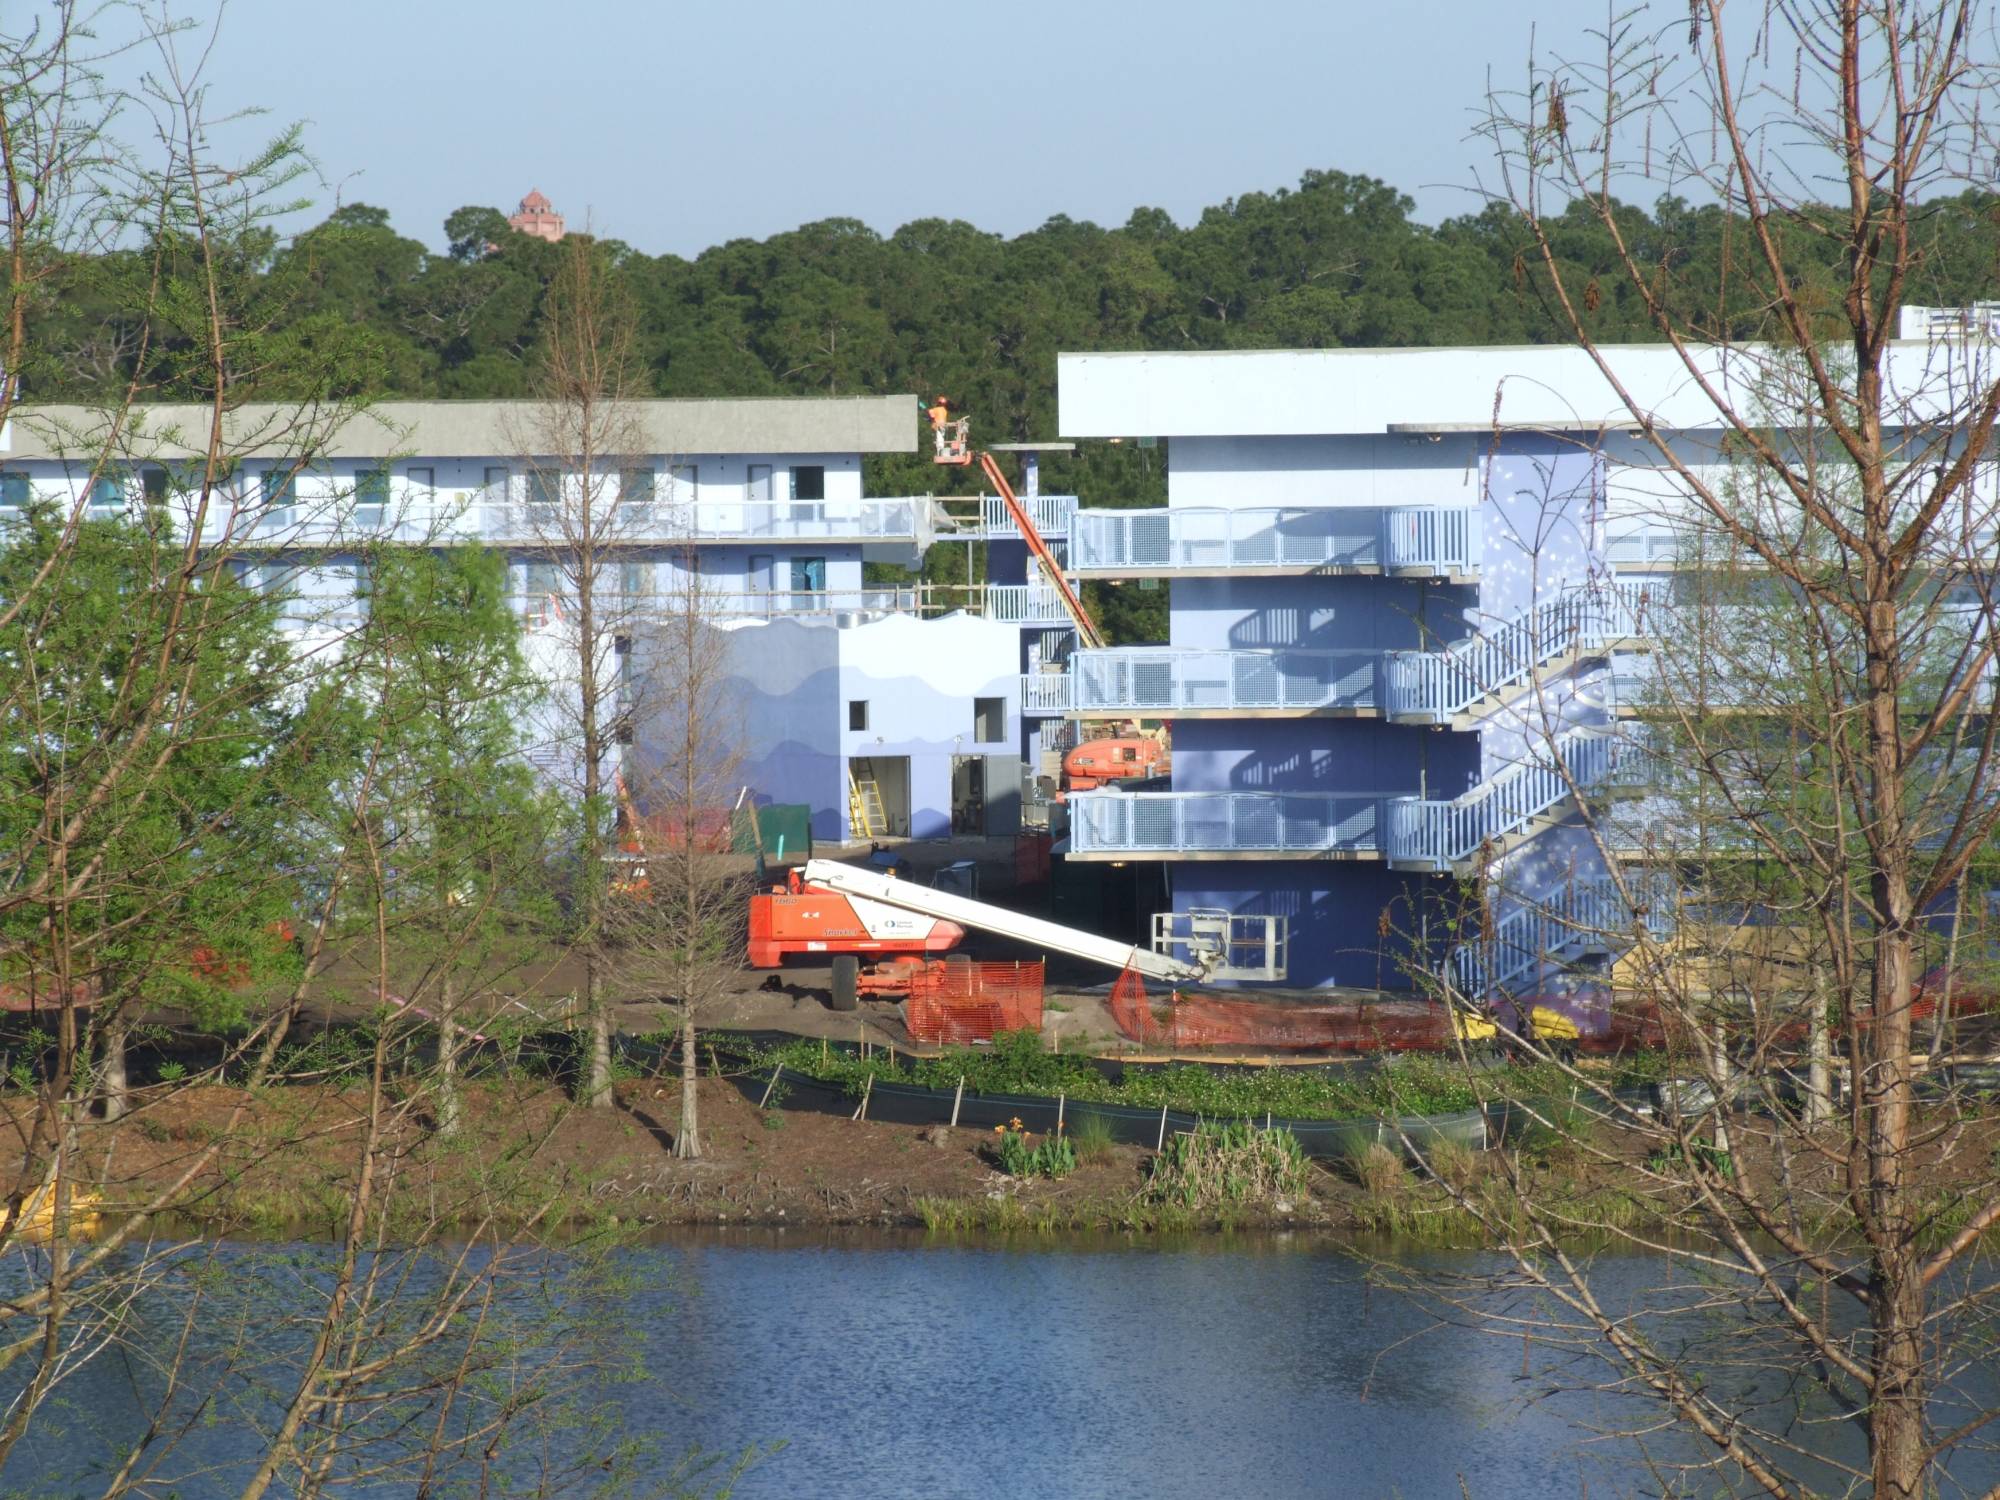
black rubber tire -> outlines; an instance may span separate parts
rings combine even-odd
[[[831,981],[829,1008],[837,1012],[852,1012],[858,1008],[859,960],[854,955],[838,955],[831,960]]]

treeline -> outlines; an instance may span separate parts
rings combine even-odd
[[[1060,217],[1011,240],[959,220],[921,219],[884,236],[855,220],[830,219],[762,240],[735,240],[688,259],[597,241],[628,298],[635,358],[654,394],[752,396],[944,391],[965,404],[982,435],[1000,441],[1056,436],[1055,355],[1061,350],[1380,346],[1548,342],[1564,338],[1522,221],[1502,204],[1431,227],[1412,219],[1412,200],[1374,179],[1314,171],[1293,190],[1252,193],[1211,208],[1185,229],[1159,209],[1140,209],[1116,229]],[[237,398],[325,394],[330,371],[345,393],[368,398],[525,396],[545,338],[545,306],[563,251],[510,230],[498,209],[463,207],[446,219],[446,254],[398,233],[383,210],[355,203],[287,242],[260,226],[205,249],[232,284],[231,358]],[[1727,213],[1671,198],[1623,213],[1619,240],[1581,210],[1545,224],[1594,336],[1610,341],[1654,338],[1648,295],[1704,328],[1755,338],[1769,316],[1746,258],[1763,252]],[[181,335],[169,318],[135,319],[147,286],[193,251],[142,243],[63,266],[39,287],[32,365],[21,372],[28,400],[115,398],[135,379],[144,398],[200,397],[207,379],[201,307],[189,307]],[[1929,206],[1911,302],[1961,303],[1992,296],[2000,244],[1996,195],[1969,194]],[[1103,504],[1142,502],[1160,493],[1153,455],[1101,447],[1049,476]],[[1832,319],[1840,245],[1801,218],[1780,249]],[[934,471],[921,458],[877,460],[868,478],[879,493],[934,488]],[[1637,282],[1620,267],[1623,254],[1645,271]]]

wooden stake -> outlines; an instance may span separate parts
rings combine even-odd
[[[1156,1144],[1156,1154],[1163,1149],[1165,1132],[1167,1121],[1167,1106],[1163,1104]]]
[[[828,1040],[822,1036],[822,1062],[823,1068],[828,1062]]]
[[[782,1065],[774,1065],[773,1071],[761,1098],[758,1107],[760,1111],[765,1108],[782,1070]]]
[[[866,1080],[864,1088],[864,1095],[852,1118],[856,1122],[865,1120],[865,1113],[872,1090],[873,1077],[871,1073]]]
[[[1058,1119],[1056,1127],[1059,1132],[1064,1128],[1066,1094],[1059,1092]]]
[[[961,1074],[956,1090],[950,1124],[953,1129],[957,1128],[959,1120],[965,1080]]]

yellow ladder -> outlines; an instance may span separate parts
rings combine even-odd
[[[848,773],[850,829],[857,837],[873,839],[886,831],[886,818],[880,798],[878,785],[874,779],[857,779],[850,766]]]

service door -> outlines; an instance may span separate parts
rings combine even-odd
[[[1010,837],[1019,832],[1021,825],[1021,785],[1024,768],[1020,758],[1010,755],[990,755],[984,757],[985,811],[985,831],[988,836]]]

